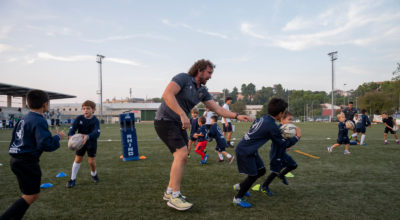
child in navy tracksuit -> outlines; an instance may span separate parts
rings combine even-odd
[[[230,165],[234,159],[234,156],[233,156],[225,151],[227,150],[225,150],[228,145],[222,132],[220,128],[217,123],[218,119],[218,116],[211,116],[211,125],[210,129],[209,134],[210,137],[215,139],[217,144],[216,148],[215,148],[218,154],[219,158],[219,162],[223,162],[224,160],[223,156],[227,157]]]
[[[239,190],[233,199],[233,203],[241,207],[247,208],[252,206],[247,202],[243,198],[255,181],[260,177],[264,175],[266,171],[263,162],[258,153],[258,149],[264,145],[268,140],[272,140],[273,143],[284,148],[288,148],[296,143],[301,138],[301,132],[299,128],[296,128],[296,136],[288,139],[283,139],[279,129],[275,122],[276,120],[280,120],[288,105],[283,99],[277,98],[272,98],[268,104],[268,115],[263,116],[255,120],[248,132],[241,140],[236,147],[236,156],[239,172],[240,173],[249,175],[244,181],[236,185],[235,189]]]
[[[69,138],[70,137],[75,134],[76,131],[83,136],[83,147],[76,151],[76,156],[72,168],[71,179],[67,182],[66,187],[71,188],[75,186],[75,182],[78,171],[79,171],[80,165],[86,152],[87,152],[88,156],[88,162],[90,167],[92,179],[93,182],[98,183],[99,179],[97,174],[95,157],[97,152],[97,140],[100,135],[100,131],[99,120],[93,115],[96,108],[96,104],[90,100],[86,100],[82,105],[83,115],[78,116],[74,121],[72,125],[68,134]]]
[[[343,144],[345,144],[345,149],[344,154],[347,155],[351,154],[351,152],[349,152],[349,148],[350,142],[348,135],[348,129],[346,126],[345,121],[346,119],[343,113],[339,114],[338,113],[337,117],[339,121],[338,127],[339,129],[338,134],[337,143],[327,148],[329,153],[330,153],[334,150],[333,149]]]
[[[285,176],[289,172],[297,168],[297,164],[295,160],[291,156],[286,153],[290,148],[286,148],[279,146],[272,142],[270,153],[270,167],[271,173],[264,182],[261,186],[260,191],[264,190],[267,195],[272,196],[273,194],[269,189],[269,185],[276,177],[280,178],[285,185],[289,184]],[[293,119],[293,115],[286,111],[281,118],[281,123],[279,127],[285,124],[292,123]]]
[[[196,147],[195,152],[200,155],[202,159],[200,162],[200,164],[206,164],[207,162],[208,156],[205,152],[206,146],[207,146],[208,130],[206,124],[205,126],[206,120],[207,119],[203,116],[198,119],[198,121],[199,127],[197,131],[193,136],[195,138],[197,138],[198,143]]]
[[[365,136],[366,131],[366,127],[371,126],[371,123],[367,115],[367,111],[364,109],[362,109],[361,112],[362,114],[358,116],[358,119],[356,125],[356,132],[362,134],[361,137],[360,145],[366,146],[365,140],[366,134]]]
[[[16,176],[18,181],[19,187],[22,192],[22,198],[19,199],[0,216],[0,220],[11,219],[22,219],[26,211],[33,202],[39,198],[41,178],[42,173],[39,163],[39,159],[44,150],[48,152],[54,151],[60,147],[59,141],[66,135],[62,132],[57,132],[57,134],[53,136],[48,129],[48,125],[43,115],[49,108],[49,99],[48,94],[40,90],[31,90],[26,95],[28,105],[30,109],[29,113],[22,117],[22,119],[16,124],[12,134],[12,137],[9,149],[9,153],[11,157],[10,165],[13,172]]]
[[[197,108],[193,108],[191,111],[191,114],[192,118],[190,119],[191,127],[190,134],[190,138],[188,144],[188,158],[191,158],[190,153],[193,145],[196,143],[197,139],[192,136],[195,134],[199,127],[198,122],[198,117],[197,119],[198,113],[199,113]]]
[[[385,127],[384,134],[384,144],[388,144],[387,138],[387,134],[390,133],[394,135],[397,144],[400,144],[397,134],[396,135],[397,130],[394,129],[396,125],[397,126],[396,120],[393,119],[393,117],[389,116],[388,115],[385,111],[383,114],[382,112],[382,122],[383,122]]]

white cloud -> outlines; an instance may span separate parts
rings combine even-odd
[[[8,50],[12,49],[12,46],[5,44],[0,44],[0,53],[4,52]]]
[[[52,37],[57,36],[72,36],[79,37],[82,35],[81,32],[75,30],[68,27],[49,26],[45,27],[41,27],[29,25],[28,24],[27,28],[44,33],[48,36]]]
[[[341,5],[335,8],[328,9],[328,10],[308,19],[298,16],[291,20],[281,29],[283,32],[270,36],[263,34],[263,29],[257,29],[255,25],[245,22],[241,23],[241,33],[264,41],[264,45],[275,46],[290,50],[301,50],[316,46],[325,45],[341,45],[350,44],[360,46],[364,46],[369,45],[378,41],[383,42],[388,40],[399,41],[399,30],[398,25],[400,22],[400,12],[386,11],[381,11],[377,9],[380,3],[374,2],[370,4],[353,2],[346,5]],[[284,33],[288,31],[297,32],[292,34]]]
[[[45,52],[39,52],[36,58],[29,58],[27,61],[28,64],[32,64],[38,60],[53,60],[65,62],[75,62],[90,61],[94,61],[96,60],[96,56],[90,55],[86,55],[66,56],[55,56],[49,53]],[[106,57],[103,62],[110,62],[114,63],[125,64],[135,66],[141,66],[141,64],[133,60],[124,59],[118,58],[114,58]]]
[[[172,23],[168,20],[167,19],[163,19],[162,22],[164,24],[171,27],[182,27],[189,30],[203,34],[207,35],[224,39],[228,39],[229,37],[226,35],[221,33],[208,31],[196,28],[193,28],[192,26],[182,23]]]
[[[12,26],[10,25],[4,25],[6,26],[1,26],[0,29],[0,39],[2,39],[7,38],[12,29]]]
[[[127,40],[137,38],[144,38],[160,40],[170,40],[170,38],[160,35],[151,34],[143,33],[143,34],[125,35],[116,36],[112,36],[101,39],[92,39],[86,40],[84,41],[95,43],[101,43],[109,41]]]

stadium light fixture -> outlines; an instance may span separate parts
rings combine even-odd
[[[333,52],[327,53],[329,54],[327,55],[331,57],[332,69],[332,90],[331,97],[332,95],[331,106],[332,104],[331,109],[331,119],[330,121],[332,122],[334,114],[334,61],[337,60],[337,54],[338,52],[337,51]]]
[[[102,121],[103,116],[102,112],[103,108],[102,103],[102,61],[105,57],[105,56],[98,54],[97,55],[97,61],[95,62],[99,63],[99,90],[98,92],[99,96],[100,112],[100,124]]]

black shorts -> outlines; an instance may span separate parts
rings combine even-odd
[[[364,127],[356,127],[356,132],[359,133],[366,133],[366,128]]]
[[[58,119],[56,119],[56,126],[60,126],[60,120]]]
[[[228,126],[226,127],[224,122],[223,124],[223,132],[232,132],[232,126],[231,122],[228,122]]]
[[[88,157],[96,157],[97,150],[97,146],[93,146],[89,144],[85,144],[85,146],[84,146],[80,149],[76,151],[76,155],[79,156],[84,156],[87,151]]]
[[[182,129],[182,124],[179,122],[168,120],[154,120],[154,126],[157,133],[160,139],[166,144],[170,151],[172,153],[176,152],[176,149],[181,149],[179,148],[187,147],[188,139],[187,131]]]
[[[55,121],[55,119],[51,119],[51,126],[53,126]]]
[[[258,170],[265,167],[263,162],[258,153],[257,152],[251,155],[243,155],[237,152],[236,153],[236,157],[239,173],[244,174],[246,174],[250,176],[255,176],[258,174]]]
[[[385,127],[384,133],[388,133],[395,134],[396,132],[391,129],[390,129],[387,127]]]
[[[348,137],[340,137],[337,139],[337,143],[340,144],[350,144],[350,141]]]
[[[40,193],[41,174],[42,175],[40,167],[38,160],[23,156],[12,156],[10,162],[11,169],[15,175],[16,175],[21,192],[25,195],[32,195]]]

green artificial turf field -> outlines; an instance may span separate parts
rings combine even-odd
[[[167,184],[172,156],[167,148],[157,137],[152,123],[141,123],[136,125],[138,137],[139,154],[147,156],[146,160],[124,162],[120,159],[121,151],[119,125],[102,125],[102,133],[99,139],[97,161],[100,184],[92,184],[86,156],[78,174],[76,186],[70,190],[64,187],[70,176],[74,153],[68,150],[64,139],[61,149],[51,153],[43,153],[40,164],[42,169],[42,183],[48,182],[54,184],[53,188],[42,189],[40,197],[27,211],[24,219],[323,219],[398,219],[400,215],[400,173],[398,169],[400,164],[400,145],[395,145],[393,136],[389,135],[389,145],[383,145],[383,125],[375,125],[367,129],[366,146],[350,146],[351,155],[343,155],[344,146],[338,147],[330,155],[327,151],[327,146],[334,144],[337,136],[337,123],[309,123],[297,124],[302,130],[303,136],[301,140],[289,153],[297,162],[299,166],[293,173],[295,178],[288,178],[290,184],[286,187],[277,178],[269,187],[276,194],[271,198],[259,192],[251,192],[251,197],[246,199],[254,206],[248,210],[232,205],[232,199],[235,194],[231,186],[243,180],[246,176],[238,175],[236,161],[231,165],[217,162],[217,156],[214,151],[215,141],[209,143],[207,147],[210,157],[207,165],[200,165],[200,156],[193,152],[185,169],[181,191],[194,205],[192,209],[182,212],[169,208],[162,197]],[[15,175],[10,171],[8,149],[11,131],[0,130],[0,206],[1,214],[21,195]],[[251,123],[236,123],[236,130],[233,135],[235,146],[249,127]],[[268,170],[270,141],[260,149],[260,154]],[[295,149],[321,158],[315,159],[293,152]],[[58,178],[54,177],[60,172],[67,173],[68,177]],[[257,183],[263,182],[267,176],[263,176]],[[233,153],[233,149],[228,147],[228,152]]]

